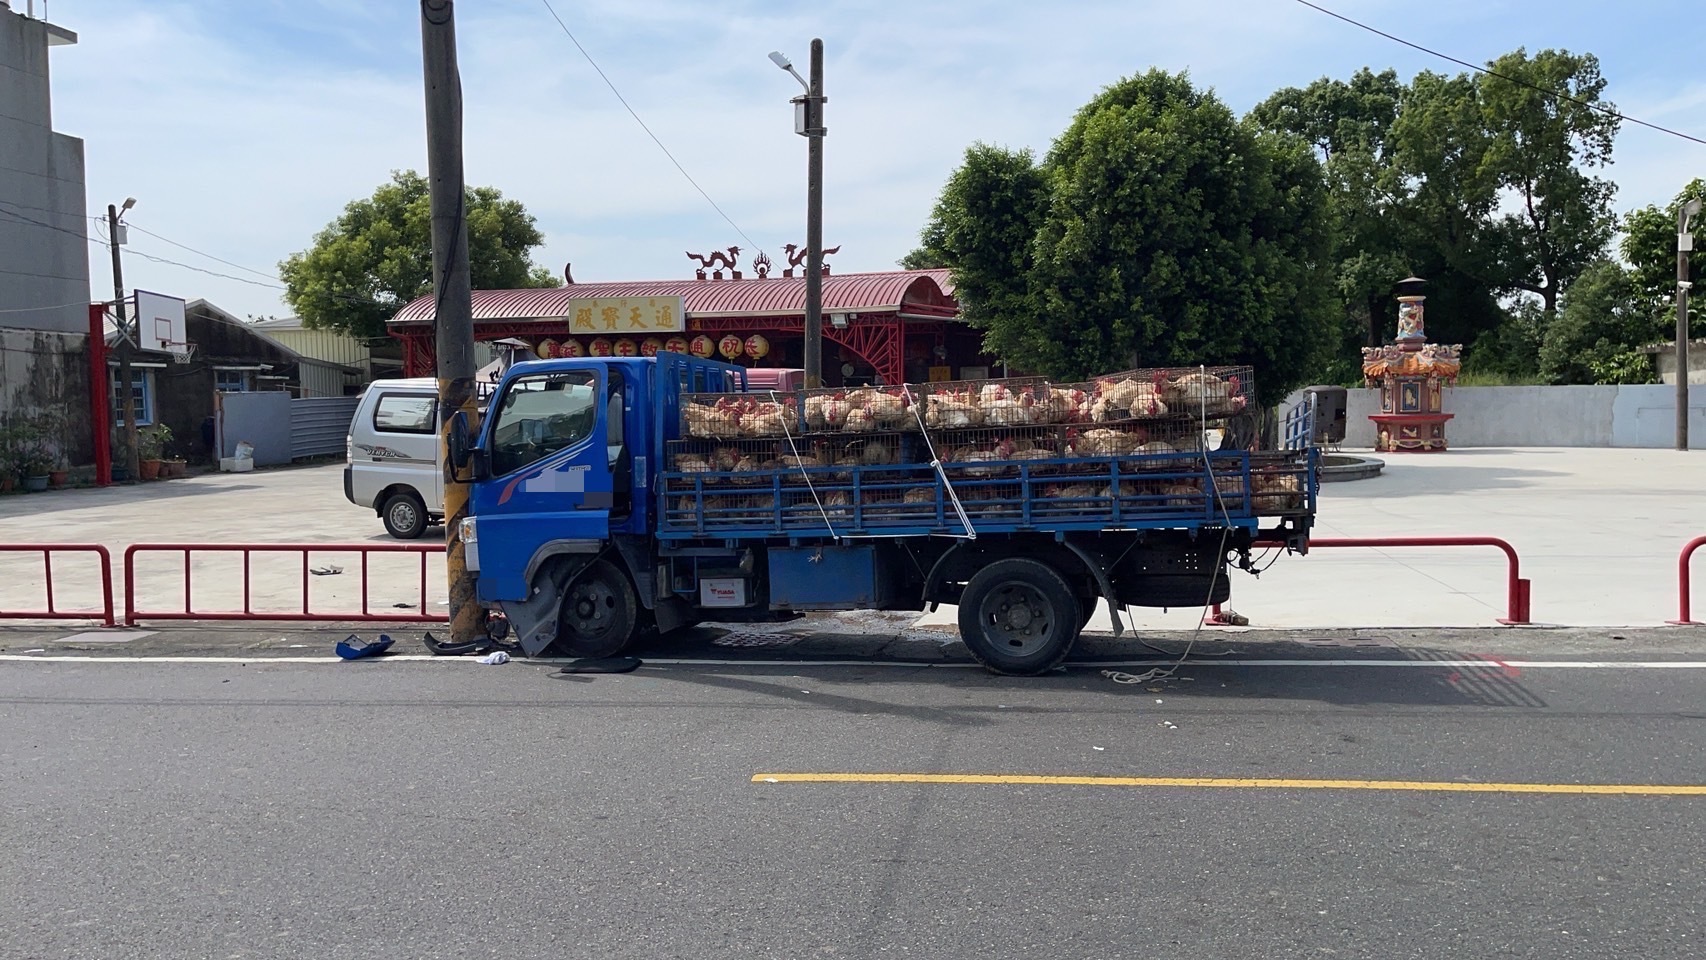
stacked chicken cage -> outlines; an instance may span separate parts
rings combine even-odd
[[[958,521],[1023,522],[1104,517],[1115,522],[1147,516],[1200,517],[1283,513],[1303,508],[1307,469],[1284,454],[1212,453],[1209,438],[1254,404],[1253,375],[1248,367],[1134,370],[1073,384],[1030,378],[743,394],[691,394],[682,399],[682,440],[670,442],[665,470],[666,522],[708,528],[757,522],[780,531],[805,524],[856,529],[922,522],[939,527]]]

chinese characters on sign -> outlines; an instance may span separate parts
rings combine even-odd
[[[682,297],[623,297],[571,299],[565,318],[571,335],[641,335],[657,333],[678,333],[684,330],[684,311]]]

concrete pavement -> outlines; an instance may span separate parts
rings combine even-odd
[[[1700,670],[1194,665],[1166,685],[1118,685],[1085,668],[1028,681],[925,668],[657,665],[623,676],[559,677],[548,665],[6,663],[0,663],[0,799],[7,835],[0,862],[0,957],[647,958],[851,957],[1220,958],[1696,958],[1705,932],[1706,797],[1273,789],[753,782],[774,772],[1022,773],[1099,776],[1426,780],[1434,783],[1701,784]],[[1626,641],[1621,658],[1663,657],[1672,651]]]

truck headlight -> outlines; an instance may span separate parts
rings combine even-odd
[[[472,517],[461,519],[458,530],[458,539],[465,544],[476,544],[478,539],[477,534],[476,518]]]

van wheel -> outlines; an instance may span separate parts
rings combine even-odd
[[[1065,579],[1050,566],[1034,560],[1013,558],[995,562],[981,570],[967,583],[958,608],[960,633],[970,653],[989,670],[998,674],[1033,675],[1049,671],[1066,658],[1081,628],[1080,602]]]
[[[560,601],[554,654],[579,658],[601,658],[618,656],[634,641],[639,618],[638,600],[632,586],[624,572],[608,561],[600,559],[594,562],[571,583]]]
[[[407,540],[418,539],[428,527],[428,516],[424,503],[419,496],[411,492],[395,494],[386,500],[381,515],[385,528],[394,538]]]

